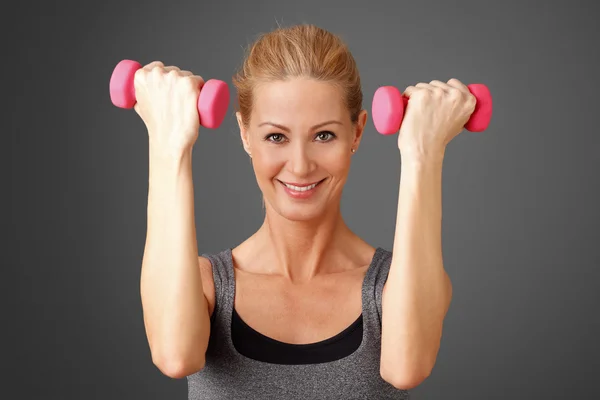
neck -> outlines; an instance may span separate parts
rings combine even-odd
[[[322,271],[322,266],[331,264],[341,249],[343,243],[348,243],[348,239],[354,236],[343,220],[339,207],[326,212],[324,217],[309,221],[293,221],[285,218],[267,206],[265,219],[263,224],[257,233],[257,236],[271,255],[273,268],[279,273],[292,281],[306,282]]]

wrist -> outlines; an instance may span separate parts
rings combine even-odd
[[[149,166],[150,178],[155,177],[167,177],[177,175],[187,170],[191,170],[192,158],[192,150],[191,148],[183,150],[166,149],[163,147],[155,147],[150,144],[149,151]]]
[[[441,167],[443,164],[445,153],[444,151],[431,152],[426,154],[422,153],[410,152],[405,151],[405,152],[400,151],[401,155],[401,161],[402,165],[412,166],[420,168]]]
[[[169,144],[164,141],[158,141],[154,140],[150,136],[149,143],[149,153],[150,157],[166,161],[179,161],[184,158],[190,156],[192,152],[192,146],[176,145]]]

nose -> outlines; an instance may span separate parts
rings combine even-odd
[[[311,153],[310,149],[305,146],[301,143],[296,144],[298,145],[292,147],[291,152],[288,163],[290,171],[293,175],[299,177],[308,176],[316,168],[316,164]]]

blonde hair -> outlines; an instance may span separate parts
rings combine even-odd
[[[261,34],[255,42],[248,48],[246,56],[239,70],[233,77],[233,84],[237,90],[235,109],[240,112],[245,127],[248,127],[252,110],[254,89],[261,83],[300,77],[310,78],[333,84],[340,88],[352,122],[356,123],[362,107],[363,96],[359,74],[355,59],[340,36],[311,24],[302,24],[284,28],[280,27],[270,32]]]

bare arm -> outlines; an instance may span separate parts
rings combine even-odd
[[[147,234],[142,266],[140,286],[145,328],[154,364],[166,375],[175,378],[182,378],[202,369],[204,365],[210,330],[208,303],[203,291],[202,277],[198,256],[194,209],[194,192],[192,176],[192,158],[191,149],[180,156],[167,155],[151,148],[149,158],[150,163],[147,220]]]
[[[436,360],[441,338],[443,321],[451,301],[452,289],[450,280],[444,269],[442,257],[441,232],[442,206],[441,198],[442,184],[442,161],[419,161],[407,159],[402,164],[398,209],[391,267],[382,297],[382,333],[381,374],[384,379],[399,388],[410,389],[420,384],[431,372]]]

